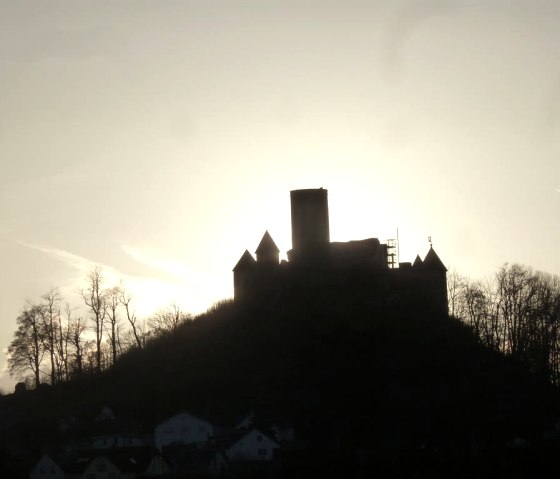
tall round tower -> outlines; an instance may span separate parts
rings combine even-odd
[[[326,189],[321,188],[319,189],[310,189],[294,190],[290,192],[291,204],[292,248],[295,257],[301,258],[315,256],[326,251],[330,242],[328,204],[328,193]]]

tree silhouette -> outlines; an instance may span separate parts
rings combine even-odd
[[[122,295],[121,289],[117,286],[110,289],[105,292],[106,311],[108,324],[108,334],[111,350],[112,365],[116,363],[118,352],[117,353],[119,342],[119,334],[117,310],[120,304],[121,293]]]
[[[8,363],[11,374],[23,379],[30,370],[34,379],[35,387],[40,386],[40,368],[45,352],[45,348],[44,344],[45,334],[43,329],[45,312],[42,305],[27,304],[21,315],[16,320],[18,327],[8,348]]]
[[[100,373],[102,369],[102,344],[104,328],[107,311],[106,298],[106,294],[102,287],[103,279],[101,266],[96,266],[88,273],[88,285],[81,293],[84,301],[89,310],[95,334],[95,364],[96,372]]]
[[[489,282],[474,281],[463,278],[459,281],[452,276],[449,290],[454,290],[453,303],[454,314],[471,327],[482,343],[489,349],[503,353],[524,364],[532,371],[543,375],[556,384],[560,384],[560,278],[517,264],[504,264]]]
[[[121,286],[119,300],[123,307],[124,307],[127,320],[129,322],[136,346],[140,349],[143,347],[145,339],[145,333],[137,322],[137,318],[131,304],[132,300],[132,295]]]
[[[51,286],[50,290],[42,297],[44,302],[43,313],[43,324],[45,348],[50,360],[50,381],[53,386],[57,381],[57,348],[59,340],[59,329],[60,317],[59,304],[62,299],[58,288]]]
[[[192,315],[182,311],[179,305],[175,303],[164,309],[158,311],[147,321],[156,336],[160,336],[166,333],[176,331],[177,329],[182,323],[192,319]]]

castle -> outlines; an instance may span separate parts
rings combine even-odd
[[[424,310],[429,310],[442,315],[447,315],[447,301],[446,268],[431,245],[423,261],[418,255],[413,263],[403,262],[396,264],[390,245],[382,243],[376,238],[345,242],[331,242],[329,230],[328,193],[325,188],[295,190],[290,192],[291,207],[292,249],[287,252],[288,260],[279,261],[279,249],[269,233],[265,232],[256,250],[256,259],[246,250],[234,268],[234,299],[236,303],[266,303],[273,304],[290,299],[301,302],[316,298],[334,305],[341,297],[353,304],[373,304],[376,308],[407,303]]]

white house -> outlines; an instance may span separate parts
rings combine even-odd
[[[172,444],[193,444],[197,446],[201,446],[207,443],[209,438],[214,434],[214,426],[209,422],[196,417],[188,413],[180,413],[158,424],[155,429],[154,436],[155,447],[159,449],[164,446]]]
[[[226,456],[229,461],[271,461],[274,457],[274,450],[280,447],[275,441],[256,429],[253,429],[242,436],[226,448],[225,452]]]
[[[64,479],[65,475],[64,472],[54,461],[48,454],[44,454],[32,470],[30,474],[30,479]]]

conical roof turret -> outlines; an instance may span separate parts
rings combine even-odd
[[[250,254],[248,250],[245,250],[245,251],[238,262],[233,269],[233,271],[235,271],[253,266],[256,262],[252,255]]]
[[[447,270],[443,263],[431,245],[430,249],[425,258],[423,262],[423,267],[430,270],[435,271],[439,271],[446,272]]]
[[[278,254],[280,251],[267,230],[265,232],[255,252],[258,255]]]
[[[257,263],[261,264],[270,265],[274,265],[279,263],[279,249],[268,232],[266,230],[256,250]]]

